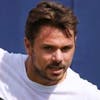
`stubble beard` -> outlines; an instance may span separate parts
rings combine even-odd
[[[53,85],[57,84],[60,80],[62,80],[66,73],[67,68],[66,67],[65,65],[56,66],[51,64],[49,65],[43,70],[39,69],[39,67],[35,65],[31,66],[33,67],[33,71],[34,75],[42,82],[37,82],[44,85]],[[61,74],[59,78],[57,78],[57,76],[48,75],[48,74],[47,70],[50,69],[55,68],[53,67],[59,68],[57,69],[62,68],[63,69],[63,73]],[[55,77],[55,78],[54,79],[54,77]]]

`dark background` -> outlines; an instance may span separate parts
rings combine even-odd
[[[80,73],[81,77],[97,85],[100,90],[100,87],[100,46],[100,9],[100,0],[51,0],[53,1],[57,1],[62,3],[72,8],[76,14],[79,20],[77,40],[76,48],[76,52],[74,57],[72,67],[75,71]],[[37,3],[42,0],[0,0],[0,47],[5,49],[9,51],[10,52],[16,52],[25,53],[24,45],[23,41],[24,33],[24,27],[27,16],[29,10],[37,4]]]

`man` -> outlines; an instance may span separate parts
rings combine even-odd
[[[77,19],[75,15],[73,14],[72,10],[60,4],[52,2],[48,2],[44,1],[46,2],[41,2],[34,8],[29,12],[29,15],[27,19],[25,30],[25,39],[24,39],[26,51],[28,55],[16,54],[7,52],[2,49],[0,49],[0,97],[4,99],[5,100],[100,100],[100,90],[98,90],[96,86],[92,84],[85,80],[81,79],[77,73],[73,71],[70,67],[73,57],[75,49],[76,36],[77,30]]]

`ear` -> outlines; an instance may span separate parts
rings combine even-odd
[[[76,44],[77,37],[76,35],[75,37],[74,40],[75,38],[75,42]]]
[[[32,55],[32,46],[30,42],[27,37],[24,37],[24,43],[27,54],[30,56]]]
[[[76,47],[77,36],[75,36],[75,49]]]
[[[77,36],[75,36],[75,42],[77,40]]]

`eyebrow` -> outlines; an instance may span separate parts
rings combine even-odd
[[[52,44],[47,44],[45,43],[41,46],[43,47],[47,46],[58,47]],[[72,44],[66,44],[68,45],[64,45],[60,48],[67,47],[72,47],[74,45]]]

